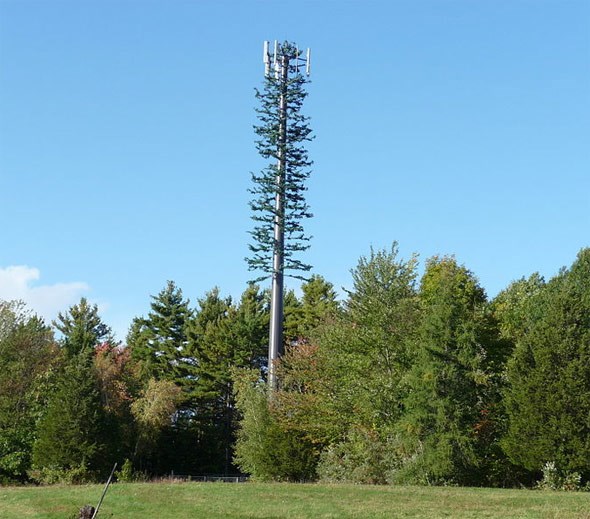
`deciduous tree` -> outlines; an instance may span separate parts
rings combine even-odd
[[[27,312],[22,303],[0,301],[0,485],[4,482],[27,480],[27,472],[30,468],[32,447],[36,437],[36,423],[47,401],[47,388],[60,357],[51,332],[41,319]]]

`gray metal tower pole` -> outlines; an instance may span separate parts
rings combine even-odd
[[[277,186],[277,193],[275,199],[273,268],[272,276],[270,328],[269,337],[268,380],[271,390],[277,389],[278,383],[276,372],[276,361],[283,353],[284,281],[283,269],[284,265],[284,209],[286,161],[285,153],[286,141],[286,128],[287,122],[286,95],[289,67],[289,56],[281,54],[278,66],[277,76],[280,81],[281,92],[279,110],[279,144],[276,182]]]

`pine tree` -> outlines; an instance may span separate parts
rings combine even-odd
[[[102,340],[112,336],[110,328],[104,324],[99,316],[96,305],[90,306],[83,297],[79,304],[72,306],[66,314],[59,314],[58,319],[54,324],[64,335],[61,344],[66,356],[65,366],[58,376],[45,413],[39,422],[37,430],[38,436],[33,449],[33,460],[34,468],[39,471],[38,479],[49,482],[57,480],[70,481],[80,481],[90,479],[108,470],[112,457],[107,456],[106,416],[101,402],[98,378],[94,365],[95,349]]]
[[[189,348],[197,366],[197,370],[193,398],[197,406],[201,407],[200,414],[204,414],[203,403],[213,401],[219,396],[220,385],[223,386],[226,376],[229,380],[229,365],[231,354],[231,345],[227,339],[225,331],[232,307],[231,297],[224,298],[220,296],[219,288],[215,288],[206,293],[205,297],[198,300],[199,305],[188,327]]]
[[[111,329],[103,323],[98,313],[98,309],[97,305],[90,305],[86,298],[82,298],[77,305],[73,305],[66,314],[59,313],[57,319],[53,321],[54,327],[63,334],[63,338],[61,342],[62,346],[70,358],[84,351],[91,351],[100,343],[104,341],[114,344],[114,341]]]
[[[283,297],[284,328],[283,331],[283,347],[297,342],[302,337],[304,326],[304,318],[302,304],[293,289],[284,290]]]
[[[132,362],[138,372],[139,383],[133,392],[136,402],[146,398],[146,395],[168,393],[172,382],[180,391],[180,396],[175,402],[178,411],[172,416],[167,416],[168,423],[159,425],[158,431],[151,435],[146,432],[146,428],[136,416],[136,445],[134,462],[143,470],[153,474],[160,474],[173,471],[193,472],[200,471],[201,467],[197,461],[200,454],[197,438],[201,432],[196,426],[194,418],[194,399],[195,385],[198,378],[198,361],[190,345],[188,330],[193,313],[189,306],[189,301],[183,297],[182,290],[172,281],[168,281],[166,285],[156,296],[152,296],[151,309],[147,317],[138,317],[133,320],[127,339],[128,346],[131,351]]]
[[[264,297],[255,285],[251,285],[244,293],[238,305],[232,304],[231,298],[221,298],[217,289],[207,293],[205,298],[199,300],[199,307],[189,329],[189,337],[191,348],[197,360],[198,372],[193,398],[195,418],[208,438],[210,454],[215,454],[211,470],[227,472],[232,468],[232,456],[237,422],[233,384],[231,373],[232,368],[255,368],[260,373],[262,368],[266,363],[266,337],[268,321],[268,314]]]
[[[332,284],[325,280],[322,276],[314,274],[301,285],[302,297],[298,298],[293,290],[286,290],[284,294],[284,338],[286,346],[309,341],[312,333],[320,324],[330,317],[335,317],[339,314],[340,308],[336,293]]]
[[[182,290],[172,281],[168,281],[166,287],[160,291],[157,296],[152,296],[151,310],[146,318],[134,318],[127,339],[128,345],[131,349],[133,359],[141,363],[142,372],[145,379],[154,378],[158,380],[170,380],[189,391],[195,364],[194,360],[189,354],[187,348],[188,341],[186,328],[192,313],[189,307],[189,301],[183,298]]]
[[[45,414],[38,424],[36,441],[33,452],[33,465],[37,472],[37,478],[41,481],[49,483],[60,481],[69,482],[78,482],[91,480],[100,473],[105,471],[108,465],[104,440],[105,426],[105,416],[101,406],[100,395],[95,378],[92,375],[92,357],[90,352],[82,352],[68,361],[65,369],[61,372],[53,391]]]

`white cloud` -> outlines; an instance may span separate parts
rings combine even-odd
[[[36,268],[21,265],[0,268],[0,300],[21,300],[25,302],[28,308],[44,318],[49,322],[56,317],[58,312],[65,311],[72,305],[78,302],[85,291],[89,290],[89,286],[83,282],[58,283],[51,285],[34,285],[40,278],[40,271]]]

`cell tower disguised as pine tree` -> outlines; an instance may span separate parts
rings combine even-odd
[[[254,196],[250,204],[255,225],[251,233],[254,242],[249,245],[251,254],[247,259],[249,270],[259,271],[261,275],[256,281],[272,277],[269,348],[269,387],[276,388],[277,383],[274,363],[283,351],[283,292],[285,271],[306,272],[312,268],[297,258],[296,254],[309,248],[310,237],[306,235],[302,224],[303,220],[312,216],[304,196],[311,165],[304,143],[312,139],[307,117],[301,114],[301,109],[307,94],[304,88],[310,71],[310,49],[304,55],[295,44],[287,42],[280,44],[275,41],[274,49],[271,54],[268,41],[264,43],[265,83],[262,91],[256,90],[256,96],[261,105],[257,109],[259,125],[255,126],[255,131],[259,138],[256,142],[258,152],[271,163],[259,174],[252,174],[253,186],[249,191]],[[287,276],[303,279],[301,274],[292,273]]]

